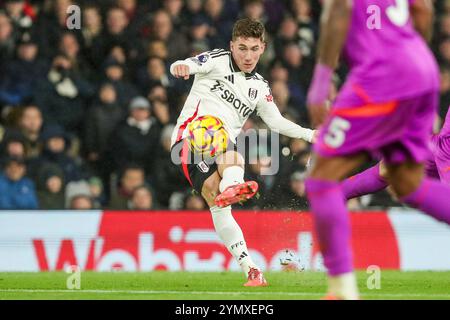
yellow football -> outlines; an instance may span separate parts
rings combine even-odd
[[[191,150],[203,156],[209,156],[214,157],[225,151],[228,145],[228,134],[223,125],[223,122],[219,119],[210,115],[205,115],[197,118],[188,125],[188,130],[189,134],[187,138],[189,141],[189,145]]]

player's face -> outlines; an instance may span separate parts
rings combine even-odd
[[[243,71],[247,73],[252,72],[255,68],[258,62],[260,57],[263,53],[265,48],[265,44],[258,38],[247,38],[239,37],[235,40],[230,42],[230,48],[234,59],[239,68]]]

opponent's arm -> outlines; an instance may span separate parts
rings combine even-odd
[[[311,85],[308,94],[307,103],[311,119],[313,126],[318,126],[322,124],[327,114],[326,102],[330,93],[333,71],[337,66],[341,51],[344,45],[348,32],[352,10],[352,0],[330,0],[324,2],[324,6],[321,18],[320,36],[318,43],[318,61],[315,68]]]
[[[277,132],[283,135],[293,138],[303,139],[311,143],[313,143],[315,139],[315,130],[304,128],[287,119],[282,116],[273,100],[270,90],[267,90],[267,94],[260,98],[257,107],[257,113],[261,118],[269,127],[273,131]]]
[[[432,38],[433,30],[434,15],[434,11],[433,4],[431,0],[410,0],[410,10],[415,29],[422,35],[426,42],[430,42]]]
[[[193,57],[188,58],[184,60],[179,60],[173,63],[170,67],[170,71],[173,76],[177,78],[182,78],[187,81],[191,75],[199,73],[207,73],[211,71],[214,65],[213,60],[208,53],[205,52]]]

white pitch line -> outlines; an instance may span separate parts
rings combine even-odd
[[[36,289],[0,289],[0,293],[9,293],[13,292],[22,293],[106,293],[137,294],[147,294],[151,295],[164,294],[182,294],[203,295],[207,294],[212,295],[270,295],[293,296],[324,296],[324,293],[288,292],[264,292],[260,291],[256,292],[240,292],[206,291],[175,291],[153,290],[82,290],[84,289],[78,290]],[[417,297],[428,297],[430,298],[437,297],[450,299],[450,294],[414,294],[406,293],[402,294],[374,292],[375,293],[365,293],[361,295],[363,296],[397,297],[408,297],[412,298]]]

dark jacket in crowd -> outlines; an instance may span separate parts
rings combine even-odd
[[[64,173],[58,165],[52,164],[47,164],[40,170],[37,182],[37,195],[40,209],[51,210],[61,210],[65,208],[64,177]],[[47,185],[47,181],[54,176],[58,177],[62,180],[62,185],[60,191],[55,193],[50,191]]]
[[[87,114],[85,122],[85,130],[84,134],[85,148],[87,153],[95,152],[96,153],[103,154],[107,148],[108,144],[108,140],[114,129],[124,119],[124,108],[117,103],[108,104],[100,103],[100,102],[91,106]]]
[[[110,139],[108,153],[113,163],[113,170],[119,170],[130,163],[134,163],[144,167],[147,173],[152,173],[154,161],[158,152],[161,150],[160,143],[161,125],[156,119],[152,118],[152,123],[148,132],[143,132],[138,128],[129,124],[127,119],[121,123],[114,131]]]

